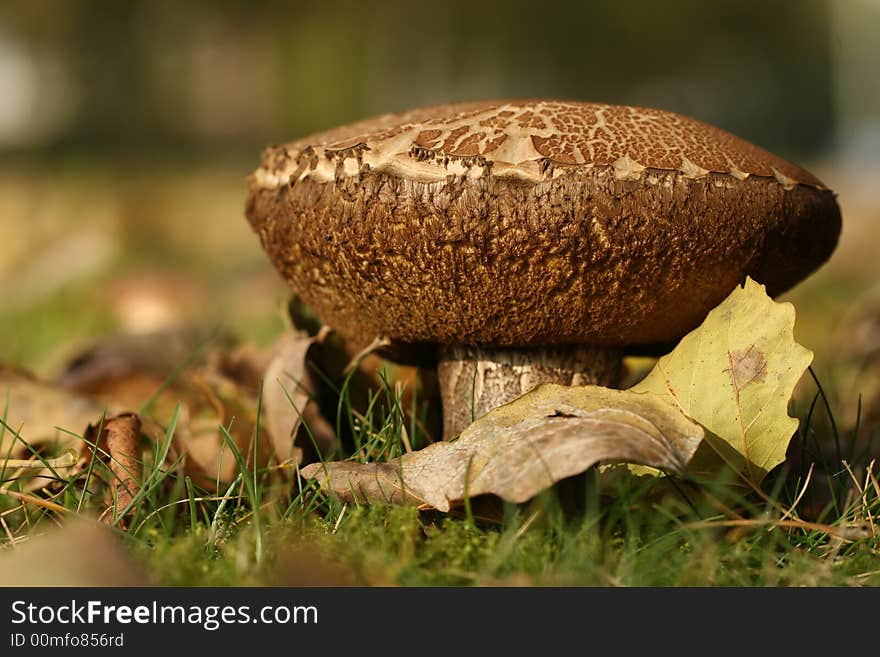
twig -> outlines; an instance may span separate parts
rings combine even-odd
[[[72,467],[76,464],[78,457],[77,453],[72,449],[68,449],[61,455],[54,458],[41,460],[33,459],[7,459],[2,462],[2,466],[8,469],[39,469],[50,468],[55,469]]]
[[[368,345],[352,357],[344,369],[342,374],[347,374],[357,367],[364,358],[378,350],[388,346],[391,344],[391,340],[386,337],[378,336]]]
[[[0,494],[4,495],[8,495],[22,501],[51,510],[62,513],[71,513],[71,510],[52,502],[24,493],[22,493],[5,488],[0,488]]]
[[[0,524],[3,528],[9,540],[12,547],[15,548],[16,540],[4,518],[0,515]]]

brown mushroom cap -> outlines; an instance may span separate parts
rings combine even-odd
[[[370,119],[265,150],[260,167],[251,175],[247,215],[273,262],[298,293],[329,325],[354,337],[386,336],[400,342],[511,346],[586,344],[617,346],[676,340],[699,323],[747,275],[767,285],[769,294],[779,294],[807,276],[830,256],[837,242],[841,219],[833,193],[808,172],[724,131],[690,118],[656,109],[546,100],[525,100],[444,105]]]

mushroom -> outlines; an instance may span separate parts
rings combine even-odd
[[[454,437],[475,418],[543,383],[618,385],[624,349],[677,341],[749,275],[775,296],[803,279],[829,257],[837,242],[841,220],[834,194],[810,173],[723,130],[681,115],[650,108],[549,100],[475,102],[437,106],[369,119],[265,150],[259,167],[250,177],[246,216],[276,267],[308,305],[331,326],[363,344],[378,336],[425,353],[435,345],[444,417],[444,438]]]

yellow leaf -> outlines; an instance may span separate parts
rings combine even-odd
[[[705,427],[711,434],[707,439],[730,465],[741,470],[751,483],[758,484],[769,471],[784,460],[787,447],[799,423],[788,415],[788,403],[795,386],[812,360],[812,352],[795,342],[793,336],[795,313],[792,304],[774,302],[766,293],[764,286],[748,278],[743,287],[737,287],[724,302],[710,312],[699,327],[687,335],[671,353],[661,358],[645,379],[630,390],[637,392],[651,392],[675,404],[684,414]]]

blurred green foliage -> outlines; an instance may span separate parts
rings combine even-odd
[[[493,97],[547,96],[656,106],[693,115],[795,159],[825,150],[833,136],[834,90],[828,1],[822,0],[705,1],[697,0],[635,0],[463,2],[414,0],[314,2],[270,0],[260,1],[131,0],[127,2],[31,0],[0,7],[0,35],[33,61],[53,61],[56,84],[65,87],[65,117],[25,146],[30,153],[64,150],[170,152],[179,155],[253,152],[262,146],[363,116],[436,102]],[[52,100],[51,88],[40,96]]]

